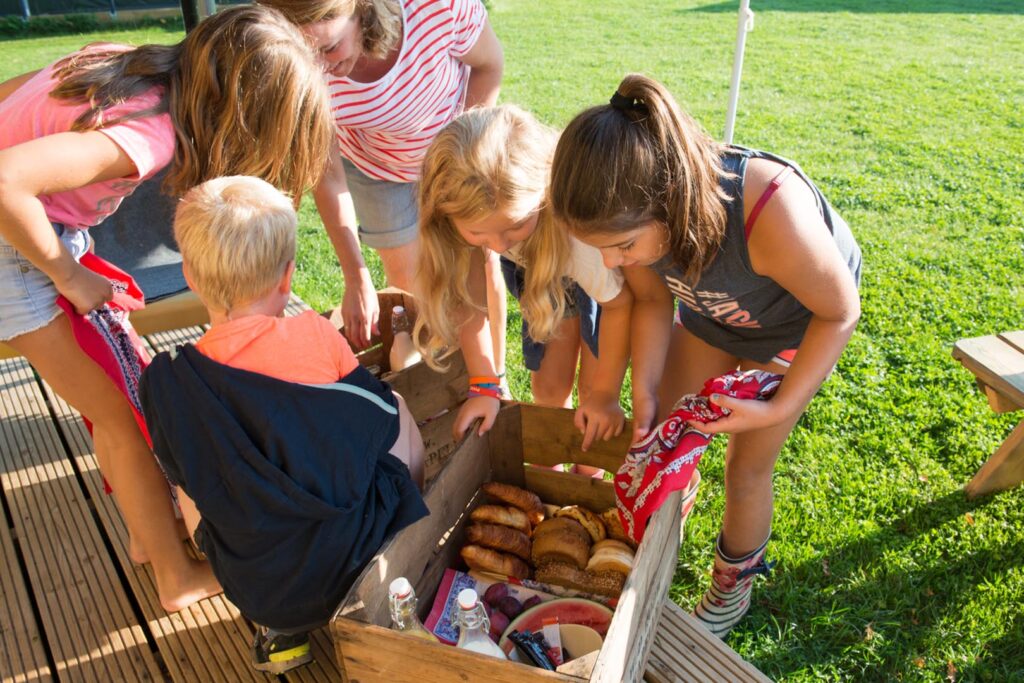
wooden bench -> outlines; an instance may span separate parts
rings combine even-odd
[[[1024,408],[1024,330],[961,340],[954,345],[952,355],[974,374],[978,385],[986,395],[993,411],[1000,413],[1015,411]],[[1024,481],[1024,420],[1018,424],[990,458],[982,466],[965,488],[967,496],[974,497],[1010,488]]]

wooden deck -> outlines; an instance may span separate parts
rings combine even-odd
[[[0,361],[0,499],[4,516],[0,529],[0,678],[1,682],[74,681],[166,681],[176,683],[224,683],[279,680],[306,683],[344,680],[326,628],[312,636],[315,663],[279,677],[252,670],[248,657],[253,628],[223,596],[203,601],[173,615],[160,607],[150,567],[134,565],[128,557],[128,534],[112,496],[105,495],[90,437],[79,415],[38,378],[25,360],[14,358]],[[764,681],[764,677],[721,642],[700,631],[677,606],[666,604],[647,668],[646,680],[656,683],[696,680]],[[195,326],[143,336],[153,353],[199,338],[205,328]],[[439,421],[423,433],[430,453],[443,460],[450,449],[432,442],[432,429],[442,429],[446,440],[449,427]],[[435,391],[421,400],[428,415],[445,392]],[[297,298],[289,307],[291,314],[307,309]],[[416,388],[403,386],[410,400]]]
[[[134,565],[127,556],[128,534],[112,497],[105,494],[90,438],[79,415],[39,380],[25,360],[18,358],[0,361],[0,480],[4,519],[0,527],[0,678],[4,681],[172,681],[176,683],[289,680],[299,682],[342,681],[327,631],[322,629],[312,640],[316,663],[280,677],[257,673],[249,664],[249,646],[254,629],[223,596],[204,601],[173,615],[160,608],[150,568]],[[144,337],[154,353],[197,338],[204,329],[193,327]],[[303,310],[303,304],[295,300],[291,311]]]

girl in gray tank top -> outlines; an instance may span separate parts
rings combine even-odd
[[[726,508],[716,547],[712,584],[694,614],[714,634],[723,636],[747,613],[753,576],[770,571],[765,555],[773,510],[771,477],[776,459],[791,430],[845,348],[860,315],[858,289],[862,256],[849,228],[797,165],[778,156],[714,142],[659,83],[640,75],[625,77],[608,105],[593,107],[578,115],[563,132],[555,152],[550,191],[553,211],[581,240],[601,250],[607,267],[621,267],[635,299],[631,323],[633,382],[634,439],[639,439],[665,418],[681,395],[698,393],[706,381],[737,369],[764,370],[784,376],[775,395],[767,400],[743,400],[717,395],[710,399],[729,414],[700,428],[704,433],[730,433],[725,469]],[[679,326],[671,324],[675,298],[679,299]]]

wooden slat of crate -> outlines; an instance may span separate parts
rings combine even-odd
[[[159,680],[162,675],[107,552],[72,467],[52,423],[41,391],[27,362],[18,358],[0,364],[0,386],[4,387],[0,400],[0,476],[24,557],[30,584],[38,601],[44,634],[61,680]]]
[[[0,670],[3,674],[4,683],[26,683],[30,681],[54,681],[42,644],[40,629],[32,610],[29,588],[25,585],[13,542],[6,522],[0,524],[0,594],[3,598],[0,608]]]
[[[645,680],[649,683],[675,683],[679,682],[716,683],[723,681],[734,683],[770,683],[769,679],[752,665],[744,660],[721,640],[706,630],[690,615],[669,599],[665,599],[649,659]]]

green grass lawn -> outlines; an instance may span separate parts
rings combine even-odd
[[[796,158],[849,222],[864,251],[863,319],[836,371],[796,429],[779,462],[772,557],[779,561],[775,574],[758,586],[750,615],[727,642],[773,678],[788,680],[1024,681],[1024,488],[975,502],[966,501],[960,489],[1010,430],[1015,418],[993,416],[969,375],[949,355],[956,339],[1022,327],[1022,216],[1024,212],[1024,6],[1018,1],[753,0],[757,26],[748,41],[736,141]],[[490,18],[507,51],[503,101],[522,103],[551,124],[562,125],[582,107],[606,101],[624,72],[641,71],[660,78],[715,135],[723,128],[736,24],[735,2],[649,0],[643,3],[596,3],[591,0],[493,0]],[[705,587],[723,503],[721,442],[703,460],[704,485],[678,565],[671,596],[691,608]],[[310,201],[303,209],[297,293],[321,309],[339,301],[344,284]],[[99,35],[0,41],[0,77],[27,71]],[[156,28],[111,34],[122,41],[170,41],[178,34]],[[517,362],[518,317],[509,320],[510,370]],[[512,375],[518,396],[529,397],[525,373]]]

